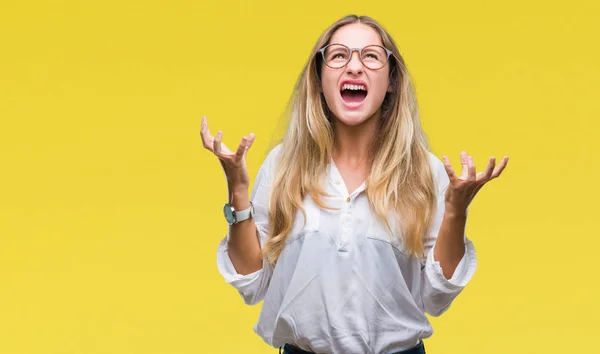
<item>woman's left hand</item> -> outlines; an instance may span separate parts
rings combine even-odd
[[[460,155],[462,168],[462,175],[456,176],[447,156],[443,156],[443,162],[450,181],[445,195],[446,209],[451,208],[457,212],[466,212],[467,208],[477,193],[486,183],[495,178],[499,177],[506,166],[508,161],[508,157],[504,157],[500,163],[496,166],[495,157],[491,157],[486,168],[483,172],[476,173],[475,165],[472,156],[468,155],[466,151],[462,151]]]

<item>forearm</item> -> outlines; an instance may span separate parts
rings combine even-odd
[[[440,227],[437,241],[434,250],[434,257],[440,264],[445,278],[450,280],[457,266],[464,255],[465,249],[465,244],[464,235],[466,224],[467,215],[466,210],[457,210],[447,203],[444,213],[443,219]]]
[[[243,275],[249,274],[261,269],[262,265],[261,247],[257,233],[257,228],[253,218],[251,218],[229,226],[228,253],[229,257],[237,272]],[[235,210],[243,210],[248,208],[250,204],[247,188],[238,189],[230,188],[230,202]]]

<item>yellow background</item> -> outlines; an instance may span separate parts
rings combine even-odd
[[[234,147],[243,135],[252,131],[258,135],[247,161],[253,178],[267,151],[295,81],[317,37],[331,22],[348,13],[368,14],[381,22],[395,38],[415,80],[424,126],[436,155],[449,154],[456,168],[461,148],[473,154],[479,170],[490,155],[512,158],[503,176],[483,189],[471,207],[467,230],[478,251],[479,267],[475,277],[446,314],[432,320],[436,334],[425,342],[429,353],[537,353],[596,352],[598,345],[599,320],[598,153],[600,54],[598,45],[600,6],[596,1],[395,1],[380,2],[358,1],[62,1],[2,1],[0,14],[0,354],[143,353],[276,353],[251,331],[261,306],[248,307],[216,271],[215,247],[228,229],[221,211],[227,192],[219,162],[200,146],[199,132],[201,114],[207,115],[213,133],[222,128],[225,142]]]

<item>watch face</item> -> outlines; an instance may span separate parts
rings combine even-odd
[[[224,209],[224,214],[226,219],[229,224],[233,224],[235,221],[235,215],[234,210],[229,204],[225,204]]]

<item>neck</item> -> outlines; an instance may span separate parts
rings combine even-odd
[[[334,122],[334,142],[333,157],[335,161],[339,161],[354,168],[362,167],[368,162],[369,147],[375,137],[379,115],[378,113],[359,125],[351,126],[345,124],[336,119]]]

